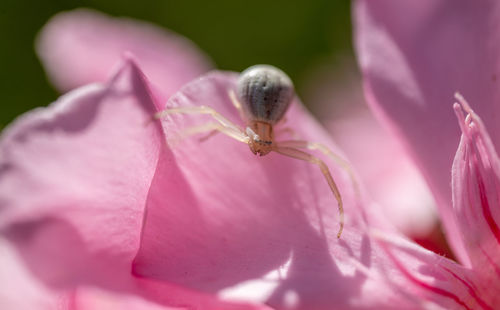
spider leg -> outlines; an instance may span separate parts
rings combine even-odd
[[[227,128],[230,128],[235,131],[240,132],[244,132],[241,128],[233,123],[218,112],[214,109],[210,107],[206,106],[191,106],[187,107],[182,107],[168,108],[153,115],[155,119],[160,119],[170,114],[206,114],[211,116],[215,120],[223,126]]]
[[[344,159],[332,151],[326,146],[322,144],[314,142],[311,142],[303,140],[288,140],[286,141],[279,142],[279,145],[283,147],[299,148],[302,149],[317,150],[321,152],[325,155],[329,157],[337,163],[341,167],[347,172],[351,180],[356,196],[360,197],[360,190],[359,185],[353,172],[348,162]]]
[[[241,103],[238,100],[233,90],[231,89],[229,90],[228,91],[228,95],[233,105],[238,111],[239,115],[241,119],[244,119],[244,112],[243,112]],[[223,131],[219,128],[215,128],[217,129],[207,130],[202,130],[202,132],[206,131],[210,131],[208,134],[198,140],[200,140],[200,142],[203,142]],[[238,138],[238,139],[235,140],[243,141],[242,140]],[[225,121],[229,122],[227,119]],[[235,127],[237,127],[236,124]]]
[[[211,116],[216,122],[210,122],[206,124],[185,129],[180,133],[181,139],[199,133],[209,132],[206,136],[200,139],[202,141],[206,140],[219,132],[221,132],[241,142],[248,143],[248,137],[244,131],[238,126],[233,123],[211,107],[205,106],[192,106],[188,107],[184,107],[168,108],[153,115],[153,119],[160,119],[170,114],[206,114]]]
[[[228,89],[228,95],[233,105],[238,111],[239,115],[242,120],[245,120],[246,118],[241,104],[237,98],[235,93],[234,90],[230,89],[229,91]]]
[[[244,143],[248,143],[249,137],[243,132],[239,130],[234,130],[233,128],[227,127],[219,123],[214,122],[210,122],[205,124],[197,126],[190,127],[182,130],[180,134],[182,140],[183,139],[196,134],[210,132],[205,136],[201,138],[200,137],[200,141],[205,141],[216,133],[222,133],[234,139]]]
[[[330,188],[338,203],[338,207],[340,220],[339,219],[340,226],[339,230],[337,234],[337,238],[340,238],[343,230],[344,224],[344,215],[343,204],[340,192],[331,174],[327,165],[321,160],[313,155],[292,147],[283,145],[280,143],[273,147],[273,151],[289,157],[305,161],[317,165],[320,169],[326,180]]]
[[[239,115],[241,119],[245,119],[244,116],[244,112],[243,112],[241,103],[238,100],[233,90],[231,89],[229,90],[228,91],[228,95],[233,105],[238,111]],[[221,130],[215,129],[210,131],[207,135],[201,138],[200,137],[200,142],[203,142],[214,136],[220,132],[221,132]]]

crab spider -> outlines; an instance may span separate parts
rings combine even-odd
[[[247,122],[245,131],[212,108],[207,106],[169,108],[157,113],[154,117],[158,119],[170,114],[209,114],[214,121],[203,125],[189,128],[182,132],[181,136],[188,136],[199,133],[210,133],[205,139],[218,132],[222,133],[234,139],[247,144],[252,152],[257,155],[263,156],[271,152],[275,152],[290,157],[308,162],[317,165],[321,171],[338,203],[339,217],[339,230],[336,237],[340,238],[344,227],[344,214],[342,197],[326,163],[317,157],[302,150],[302,149],[317,150],[328,156],[347,171],[357,190],[357,186],[352,172],[347,162],[323,145],[318,143],[300,140],[275,141],[273,130],[273,126],[282,120],[295,94],[293,85],[290,78],[282,71],[272,66],[266,65],[255,65],[242,72],[237,82],[237,95],[231,90],[228,94],[233,104],[238,111],[241,118]]]

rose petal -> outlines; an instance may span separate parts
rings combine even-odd
[[[318,223],[311,231],[336,234],[339,227],[336,202],[318,168],[308,163],[285,157],[275,153],[261,158],[255,157],[245,145],[222,135],[218,135],[201,144],[193,137],[174,145],[172,151],[164,150],[149,194],[147,212],[140,252],[136,260],[136,268],[143,275],[148,275],[169,272],[169,279],[173,276],[191,284],[225,287],[228,283],[216,283],[211,275],[224,272],[237,279],[239,273],[226,264],[214,266],[210,260],[223,260],[230,252],[233,259],[241,254],[241,259],[251,256],[248,252],[255,246],[254,252],[272,251],[273,261],[262,261],[257,270],[240,270],[245,280],[248,274],[258,274],[289,259],[290,242],[260,242],[265,239],[280,240],[281,235],[288,234],[290,221],[300,226],[309,216],[316,219],[318,210],[302,210],[309,204],[319,205],[328,211],[323,214],[323,224]],[[240,123],[236,111],[229,101],[228,91],[234,88],[236,75],[215,73],[194,81],[186,86],[169,100],[170,106],[210,105],[234,121]],[[328,142],[325,132],[319,128],[298,104],[294,103],[287,117],[287,122],[304,138]],[[210,120],[207,116],[176,116],[174,121],[164,121],[165,132],[172,141],[176,132],[195,124],[202,124]],[[347,207],[353,205],[352,189],[343,171],[337,167],[331,166],[332,172],[337,181]],[[347,226],[353,225],[352,221],[360,218],[352,210],[348,210]],[[183,238],[187,234],[197,236],[189,246]],[[196,268],[197,272],[183,273],[185,268]],[[208,240],[215,241],[207,245],[199,244]],[[247,229],[257,224],[261,229]],[[171,245],[166,248],[164,241]],[[245,225],[236,224],[243,221]]]
[[[375,201],[379,202],[384,211],[384,215],[402,231],[409,236],[421,236],[430,232],[434,226],[436,221],[433,199],[424,182],[402,149],[383,130],[367,112],[364,111],[346,116],[341,120],[331,124],[332,131],[342,147],[346,152],[356,168],[360,171],[361,178],[368,183],[368,188],[373,196]],[[367,151],[376,149],[376,153],[367,160]]]
[[[476,111],[484,117],[485,124],[491,130],[494,143],[500,143],[500,132],[496,118],[500,111],[500,107],[497,103],[500,99],[497,81],[500,47],[497,37],[500,1],[486,1],[479,5],[472,1],[464,0],[454,1],[434,0],[414,1],[410,3],[384,0],[373,1],[357,0],[355,8],[356,43],[358,60],[362,70],[368,102],[379,116],[390,125],[395,133],[401,138],[421,169],[437,200],[449,240],[462,263],[469,264],[452,212],[449,173],[459,137],[453,114],[449,107],[453,94],[458,91],[477,104]]]
[[[18,247],[25,261],[35,274],[46,282],[56,286],[66,286],[76,281],[103,282],[113,285],[119,284],[120,276],[129,274],[131,261],[137,250],[144,205],[157,160],[159,146],[164,139],[157,125],[144,125],[156,110],[147,82],[133,61],[126,60],[117,74],[109,83],[86,86],[62,97],[48,108],[41,108],[22,116],[3,132],[0,142],[0,231]]]
[[[488,291],[498,291],[500,287],[498,281],[500,273],[500,160],[491,141],[490,137],[478,115],[470,108],[463,98],[457,97],[462,106],[455,104],[456,112],[463,134],[455,159],[452,172],[453,202],[458,222],[463,232],[463,236],[473,268],[483,279],[482,283],[489,283]],[[468,115],[464,118],[463,109]]]
[[[211,67],[210,63],[204,55],[190,41],[171,32],[148,23],[126,18],[113,18],[93,10],[82,9],[61,13],[53,17],[42,30],[37,40],[37,51],[53,84],[63,92],[93,82],[103,82],[107,80],[123,53],[128,51],[134,54],[138,63],[152,82],[156,85],[167,98],[184,84],[204,72]]]
[[[130,290],[146,298],[160,304],[190,309],[217,310],[270,310],[272,309],[264,305],[245,302],[228,302],[221,300],[210,294],[205,294],[178,286],[173,284],[146,278],[136,278],[134,281],[133,286]]]
[[[364,184],[371,198],[380,205],[385,217],[407,236],[417,238],[427,237],[436,225],[437,219],[433,198],[422,177],[402,147],[376,120],[372,113],[367,109],[363,95],[360,76],[355,72],[354,65],[346,64],[344,68],[334,70],[330,68],[326,73],[319,70],[308,83],[309,102],[313,104],[316,114],[329,130],[341,149],[345,152],[354,169],[359,173],[360,183]]]
[[[4,238],[0,237],[0,277],[2,280],[0,283],[0,309],[28,310],[39,309],[43,310],[56,309],[61,304],[63,299],[62,295],[47,288],[30,272],[22,262],[21,258],[15,250],[15,247],[8,242]]]
[[[265,306],[243,303],[228,303],[208,294],[204,294],[175,285],[147,279],[137,279],[131,275],[131,261],[138,248],[146,197],[158,158],[159,146],[164,146],[164,137],[157,124],[149,122],[156,111],[156,103],[149,92],[149,84],[133,60],[126,59],[117,74],[108,83],[91,85],[72,91],[47,108],[42,108],[24,115],[5,131],[0,140],[0,239],[6,237],[20,254],[11,259],[6,255],[0,255],[0,276],[21,280],[9,282],[8,299],[0,300],[0,309],[54,309],[53,289],[58,289],[57,306],[62,309],[101,308],[109,305],[126,307],[155,308],[155,304],[182,308],[189,307],[211,310],[266,310]],[[23,274],[12,275],[14,263],[23,268],[28,268],[34,275],[25,280]],[[31,299],[22,299],[35,290],[33,299],[37,306],[32,306]]]
[[[475,301],[450,298],[457,286],[462,287],[452,275],[442,275],[442,270],[434,266],[444,258],[425,251],[425,259],[418,257],[402,259],[416,263],[400,269],[393,258],[365,231],[367,217],[375,225],[381,225],[366,214],[360,206],[345,172],[332,162],[327,161],[343,195],[347,220],[345,230],[340,240],[336,238],[338,223],[336,203],[322,175],[315,166],[272,153],[264,157],[255,157],[245,145],[220,134],[203,142],[194,137],[176,140],[180,131],[193,125],[206,123],[211,118],[205,115],[174,115],[162,121],[171,149],[163,149],[148,197],[147,212],[142,233],[141,247],[134,262],[134,272],[139,275],[149,277],[216,294],[224,299],[263,302],[277,309],[387,309],[396,306],[406,309],[422,309],[421,297],[445,308],[455,307],[459,304],[474,305]],[[236,76],[228,73],[212,73],[188,84],[169,100],[168,107],[179,106],[209,105],[239,124],[238,117],[228,98],[228,90],[234,89]],[[287,123],[303,138],[321,142],[337,150],[324,131],[296,100],[287,115]],[[461,267],[445,260],[459,274],[466,273]],[[426,278],[416,284],[411,277]],[[395,287],[404,288],[406,294],[401,294]],[[436,293],[435,287],[450,294]]]
[[[470,310],[477,309],[492,310],[497,303],[496,296],[487,290],[475,272],[458,265],[454,262],[421,248],[403,239],[375,231],[373,236],[394,266],[410,284],[402,286],[393,281],[395,274],[387,280],[393,284],[393,289],[420,304],[419,309],[433,309],[438,305],[447,309],[466,309]],[[409,295],[405,289],[413,285],[418,288],[415,293]]]
[[[140,310],[168,310],[185,309],[184,307],[180,308],[166,307],[144,299],[134,295],[115,293],[94,288],[79,288],[74,294],[72,302],[73,302],[73,309],[84,310],[102,310],[117,309]]]
[[[218,300],[212,296],[184,289],[176,286],[147,279],[137,279],[130,277],[124,281],[121,289],[117,291],[112,291],[93,286],[80,285],[76,288],[56,289],[47,286],[28,270],[22,257],[17,253],[16,247],[0,236],[0,277],[5,280],[0,283],[0,309],[17,310],[51,310],[55,309],[66,310],[77,310],[140,309],[144,310],[169,309],[185,309],[188,304],[192,309],[217,310],[271,310],[267,307],[262,305],[253,305],[246,303],[229,303]]]
[[[139,287],[138,291],[144,294],[148,299],[137,295],[124,292],[114,292],[92,287],[81,287],[73,292],[70,309],[87,310],[101,310],[116,309],[139,310],[162,310],[192,309],[215,310],[271,310],[269,307],[263,306],[239,303],[231,303],[221,302],[210,296],[203,296],[197,293],[186,294],[185,290],[179,289],[160,283],[151,283],[151,281],[143,280],[143,282],[138,282]],[[183,295],[183,301],[177,301],[177,306],[164,306],[174,302],[168,297]]]

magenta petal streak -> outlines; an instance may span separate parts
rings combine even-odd
[[[466,246],[474,269],[479,277],[483,279],[482,283],[495,287],[498,292],[500,285],[498,280],[500,273],[500,233],[499,229],[500,217],[500,161],[484,125],[479,117],[469,106],[461,96],[457,95],[459,102],[454,106],[462,132],[462,137],[453,166],[453,200],[457,220],[462,230]],[[485,291],[490,292],[494,289],[490,287]],[[465,117],[463,110],[467,113]]]

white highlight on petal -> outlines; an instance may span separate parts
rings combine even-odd
[[[290,257],[285,263],[277,269],[271,271],[260,278],[248,280],[240,283],[232,287],[227,288],[219,292],[218,296],[224,299],[235,301],[245,301],[264,302],[269,299],[282,280],[287,277],[292,258]],[[285,302],[289,301],[292,303],[296,302],[293,295],[288,296],[288,291],[285,295]],[[290,297],[290,300],[286,299]]]
[[[300,298],[297,292],[296,292],[292,290],[289,290],[284,293],[284,305],[287,309],[291,309],[295,308],[299,306]]]

